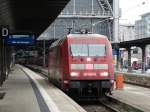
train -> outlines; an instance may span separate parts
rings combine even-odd
[[[60,88],[65,92],[70,95],[79,98],[94,98],[98,99],[104,96],[112,91],[113,84],[114,80],[114,72],[112,50],[111,44],[106,36],[98,34],[69,34],[63,38],[60,39],[51,44],[49,48],[48,65],[48,77],[49,81],[55,85]]]

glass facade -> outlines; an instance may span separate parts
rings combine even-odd
[[[43,34],[45,33],[48,35],[44,38],[49,39],[58,39],[63,37],[68,34],[70,28],[71,30],[72,28],[71,32],[73,33],[81,29],[88,29],[89,32],[105,35],[107,36],[109,40],[113,40],[112,35],[114,34],[112,33],[113,27],[113,20],[109,20],[108,18],[113,17],[113,16],[110,9],[109,10],[109,6],[112,7],[112,0],[108,0],[101,1],[97,0],[70,0],[70,2],[68,4],[60,14],[57,19],[53,22]],[[108,4],[107,6],[106,1],[108,1],[109,4],[109,5]],[[44,37],[42,34],[40,37]],[[96,23],[98,24],[95,24]]]
[[[147,14],[143,14],[142,17],[141,15],[142,19],[135,22],[135,35],[136,33],[135,38],[137,39],[150,37],[150,13],[145,13]]]

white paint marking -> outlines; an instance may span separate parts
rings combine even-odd
[[[38,75],[32,71],[27,68],[26,68],[22,66],[20,66],[27,74],[33,81],[36,85],[40,92],[42,96],[45,101],[45,102],[47,105],[50,111],[51,112],[60,112],[60,111],[49,95],[47,93],[41,85],[34,77],[34,76],[37,77],[38,77]]]

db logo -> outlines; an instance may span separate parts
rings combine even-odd
[[[2,37],[6,37],[9,36],[9,27],[7,26],[2,26],[4,25],[0,26],[0,35],[1,39]]]

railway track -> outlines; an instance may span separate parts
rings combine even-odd
[[[118,111],[120,110],[114,107],[117,107],[117,105],[114,106],[114,103],[113,106],[111,102],[111,105],[109,100],[109,102],[107,101],[106,103],[106,99],[104,100],[89,102],[79,102],[80,105],[88,112],[125,112],[123,111]]]
[[[127,104],[121,102],[108,96],[107,97],[98,101],[94,102],[80,102],[79,104],[88,112],[144,112],[131,106]]]
[[[109,111],[114,112],[121,112],[115,108],[111,105],[103,102],[100,102],[100,104],[107,108]]]
[[[87,105],[85,106],[81,106],[88,112],[117,112],[115,111],[111,110],[101,105]]]
[[[85,105],[84,103],[84,105],[80,104],[87,112],[121,112],[116,109],[106,104],[98,103],[95,104],[89,104]]]

